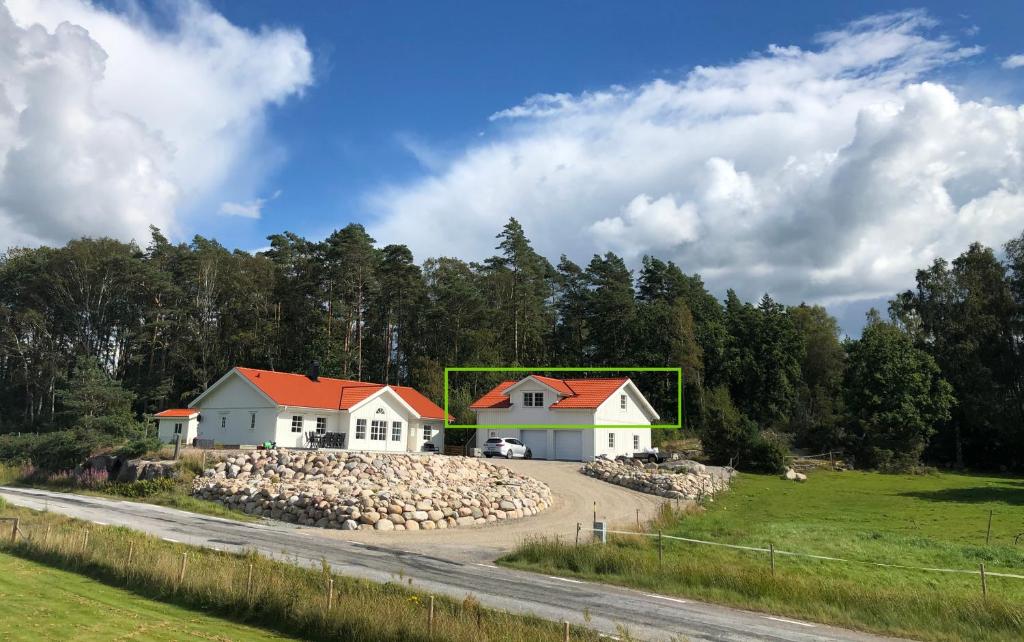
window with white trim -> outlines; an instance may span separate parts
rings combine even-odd
[[[255,412],[251,412],[250,415],[250,424],[249,428],[250,432],[254,432],[255,431],[256,421],[256,417],[257,413]]]
[[[640,448],[640,436],[638,435],[633,435],[633,446],[634,450],[639,450]]]
[[[432,427],[429,425],[425,425],[423,428],[423,437],[424,441],[430,441],[432,437]]]
[[[386,437],[386,421],[380,420],[371,420],[370,440],[375,441],[384,441]]]
[[[627,409],[627,398],[628,398],[626,394],[621,394],[620,397],[620,409],[625,410]]]
[[[615,446],[615,433],[609,433],[608,436],[608,447],[610,448],[614,448]]]
[[[400,442],[402,437],[402,422],[398,421],[394,421],[392,424],[391,440],[395,442]]]
[[[174,434],[181,434],[182,432],[182,428],[183,424],[181,423],[175,423],[174,426]]]
[[[355,439],[365,439],[366,437],[367,419],[356,419],[356,426]]]
[[[542,392],[523,392],[523,407],[543,407],[544,403],[543,399],[545,394]]]
[[[303,416],[292,416],[291,423],[291,433],[301,433],[303,428]]]
[[[327,417],[316,417],[316,433],[323,434],[327,432]]]

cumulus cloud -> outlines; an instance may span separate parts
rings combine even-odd
[[[172,27],[157,30],[139,9],[117,14],[82,0],[9,0],[0,3],[0,249],[13,244],[59,243],[80,235],[105,235],[146,240],[150,223],[174,233],[180,230],[182,211],[228,187],[246,186],[268,167],[249,161],[266,146],[264,122],[266,108],[301,93],[311,82],[311,56],[301,33],[288,29],[263,29],[253,32],[237,27],[202,3],[183,0],[168,5]]]
[[[1024,54],[1015,54],[1004,59],[1002,63],[1002,67],[1008,69],[1014,69],[1024,67]]]
[[[768,290],[787,302],[847,303],[886,296],[912,284],[914,272],[937,256],[953,256],[974,240],[998,245],[1024,228],[1024,109],[963,99],[941,81],[945,69],[980,52],[941,34],[928,14],[912,11],[868,17],[818,36],[814,48],[771,45],[765,51],[727,65],[695,68],[683,77],[583,93],[536,96],[495,114],[493,142],[468,147],[444,168],[420,180],[375,191],[367,199],[377,216],[373,236],[410,244],[420,255],[455,254],[477,258],[490,250],[495,232],[509,216],[517,216],[540,251],[554,258],[563,252],[584,262],[592,252],[619,251],[635,265],[644,252],[675,260],[687,271],[699,271],[717,292],[732,286],[751,299]]]

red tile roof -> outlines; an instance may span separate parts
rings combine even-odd
[[[165,418],[185,418],[195,416],[200,412],[197,409],[181,408],[175,409],[168,409],[155,414],[154,417]]]
[[[551,404],[551,409],[595,409],[612,395],[618,388],[630,379],[624,377],[618,378],[559,379],[533,375],[534,378],[555,389],[563,396],[555,403]],[[503,381],[470,405],[470,409],[478,410],[485,409],[508,408],[511,404],[509,396],[504,391],[520,381]]]
[[[237,371],[279,405],[338,410],[347,410],[385,387],[384,384],[320,377],[315,382],[305,375],[239,367]],[[423,418],[442,420],[445,412],[439,407],[413,388],[402,386],[389,386],[397,394]]]

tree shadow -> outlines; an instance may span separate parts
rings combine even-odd
[[[1000,503],[1015,506],[1024,506],[1024,482],[1018,481],[1007,481],[993,485],[989,485],[965,488],[952,488],[930,491],[907,491],[898,494],[901,496],[939,502],[974,503]]]

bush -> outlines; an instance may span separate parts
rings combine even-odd
[[[755,423],[734,406],[727,390],[722,386],[709,392],[707,399],[707,418],[701,433],[702,447],[710,462],[719,465],[731,465],[741,470],[755,472],[778,473],[784,471],[789,445],[781,436],[770,432],[761,432]]]
[[[145,498],[165,492],[172,491],[176,489],[178,482],[170,478],[160,478],[148,480],[140,480],[132,482],[114,483],[108,485],[104,490],[108,493],[129,498]]]
[[[147,435],[135,438],[123,445],[114,452],[118,456],[129,459],[139,457],[151,451],[155,451],[159,449],[161,444],[156,435]]]
[[[63,470],[72,468],[84,461],[103,444],[95,434],[80,430],[63,430],[55,432],[0,436],[0,461],[11,463],[30,463],[36,467],[51,470]]]

